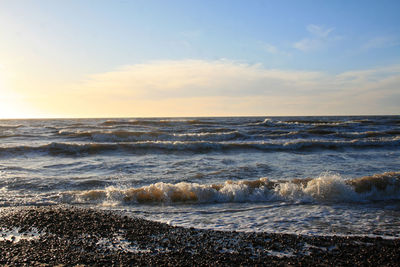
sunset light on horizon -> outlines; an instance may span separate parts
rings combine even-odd
[[[398,17],[400,6],[399,1],[245,1],[43,1],[6,1],[0,2],[0,118],[57,118],[242,116],[319,115],[366,115],[381,114],[392,115],[400,113],[400,21]]]

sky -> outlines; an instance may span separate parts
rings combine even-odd
[[[86,0],[0,0],[0,118],[150,117],[230,116],[346,115],[400,114],[400,1],[337,0],[333,1],[282,0],[276,1],[240,0],[185,0],[181,1],[169,0],[94,1]]]

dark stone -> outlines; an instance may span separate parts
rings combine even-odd
[[[40,237],[17,242],[13,241],[0,241],[0,265],[18,266],[75,265],[79,264],[101,266],[107,265],[184,266],[236,266],[240,265],[269,266],[342,266],[346,265],[367,266],[397,266],[400,261],[400,240],[364,237],[314,236],[306,236],[266,233],[248,233],[199,230],[192,228],[187,229],[127,216],[114,212],[63,206],[15,208],[0,213],[0,228],[7,229],[20,228],[22,233],[35,229],[41,233]],[[286,252],[280,257],[275,256],[280,252]]]

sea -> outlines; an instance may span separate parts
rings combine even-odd
[[[377,236],[387,238],[400,237],[400,116],[362,116],[272,117],[259,117],[146,118],[58,119],[0,120],[0,209],[28,206],[57,205],[61,204],[117,211],[130,216],[135,216],[179,226],[230,231],[289,233],[308,235],[346,235]]]

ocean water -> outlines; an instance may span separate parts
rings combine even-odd
[[[0,207],[62,204],[118,210],[126,214],[188,227],[225,230],[277,232],[318,235],[370,235],[387,237],[400,236],[400,116],[346,117],[256,117],[188,118],[17,120],[0,120]]]

